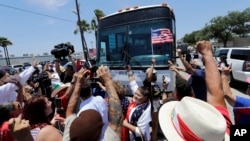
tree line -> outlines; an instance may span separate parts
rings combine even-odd
[[[229,11],[227,15],[223,16],[218,16],[213,18],[207,23],[205,25],[202,29],[194,31],[192,33],[184,35],[183,40],[185,42],[192,45],[193,44],[200,40],[209,40],[213,39],[218,41],[219,42],[223,43],[224,47],[228,46],[227,45],[227,42],[232,40],[235,37],[248,37],[250,33],[250,7],[242,11],[243,12],[237,11]]]

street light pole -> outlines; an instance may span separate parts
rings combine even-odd
[[[86,41],[84,37],[84,32],[82,28],[81,27],[80,22],[81,22],[79,10],[78,0],[75,0],[76,5],[77,15],[78,19],[77,24],[79,27],[81,38],[83,51],[84,57],[87,62],[89,59],[88,49],[87,46]]]

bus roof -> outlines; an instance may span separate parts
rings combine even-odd
[[[124,9],[121,9],[114,13],[108,15],[104,17],[101,18],[104,19],[108,17],[110,17],[114,15],[118,15],[117,14],[129,12],[143,9],[157,7],[169,7],[167,8],[172,9],[170,6],[165,3],[164,3],[160,5],[155,5],[141,6],[136,6]]]

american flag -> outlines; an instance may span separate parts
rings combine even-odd
[[[250,107],[235,107],[233,108],[234,116],[235,124],[250,124],[250,119],[249,121],[250,117]]]
[[[151,38],[152,44],[157,44],[169,42],[173,42],[173,37],[171,32],[170,29],[164,28],[159,29],[151,30]]]

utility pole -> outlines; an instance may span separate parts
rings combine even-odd
[[[78,0],[75,0],[76,5],[77,15],[78,19],[77,24],[79,27],[81,38],[83,51],[84,57],[87,62],[89,59],[89,55],[87,46],[86,41],[84,37],[84,33],[83,29],[82,29],[80,24],[81,20],[79,11],[79,7]]]

